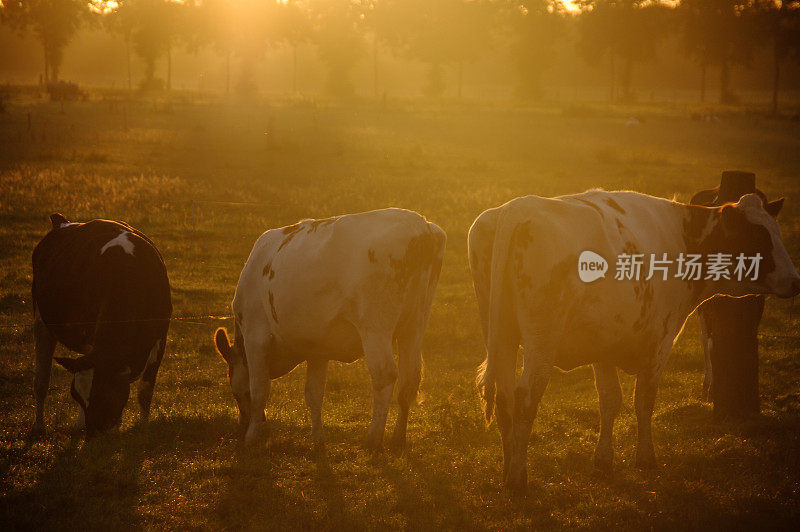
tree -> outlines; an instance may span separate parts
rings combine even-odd
[[[241,60],[241,70],[236,89],[243,94],[252,95],[257,89],[253,71],[256,61],[262,56],[269,45],[278,39],[277,27],[281,23],[278,3],[274,0],[204,0],[200,5],[193,39],[198,47],[202,43],[210,43],[226,57],[226,93],[230,93],[231,61],[234,56]]]
[[[71,40],[79,27],[89,14],[89,3],[85,0],[2,0],[2,21],[22,32],[31,29],[42,46],[44,54],[44,82],[58,81],[64,50]]]
[[[475,61],[493,45],[492,30],[496,23],[497,4],[488,0],[394,0],[389,8],[390,13],[386,18],[396,23],[396,30],[386,34],[386,39],[405,54],[429,65],[429,76],[425,92],[428,96],[437,97],[444,93],[443,67],[453,65],[457,67],[457,94],[461,98],[464,65]]]
[[[114,7],[109,6],[107,1],[103,10],[105,27],[111,32],[120,35],[123,39],[125,43],[126,64],[128,91],[132,89],[131,53],[132,41],[132,35],[135,22],[129,5],[132,0],[117,0]]]
[[[584,10],[579,17],[580,50],[587,61],[595,61],[604,56],[608,58],[610,69],[610,101],[616,100],[617,59],[623,62],[620,77],[622,92],[622,100],[629,101],[635,99],[631,86],[633,69],[635,62],[650,61],[655,57],[657,46],[665,35],[665,27],[666,9],[658,3],[645,0],[590,0],[581,4]]]
[[[309,40],[312,35],[312,26],[308,6],[302,2],[297,0],[287,0],[280,8],[279,13],[278,36],[279,40],[286,42],[292,49],[293,58],[292,75],[292,92],[297,94],[297,49],[300,44]]]
[[[780,1],[762,0],[757,7],[758,13],[759,40],[771,47],[771,54],[773,63],[772,90],[772,112],[777,114],[781,68],[787,61],[800,59],[800,0],[786,0]]]
[[[705,100],[705,80],[707,67],[714,65],[720,67],[720,103],[731,103],[737,100],[730,89],[730,69],[733,64],[746,64],[750,59],[755,43],[753,12],[750,8],[750,0],[683,0],[678,8],[681,21],[683,44],[684,48],[701,66],[701,101]]]
[[[354,93],[351,77],[352,70],[364,54],[363,23],[365,17],[360,4],[346,0],[328,0],[311,5],[315,8],[313,14],[316,31],[316,42],[320,58],[328,68],[327,89],[330,94],[339,98],[350,98]]]
[[[119,5],[117,15],[124,24],[124,30],[129,32],[134,51],[145,62],[145,77],[141,84],[143,89],[161,89],[164,83],[155,77],[156,62],[163,57],[167,59],[166,88],[171,90],[172,66],[172,51],[179,42],[190,42],[191,25],[187,23],[188,14],[197,8],[196,0],[126,0]]]
[[[564,23],[563,14],[558,11],[557,6],[546,0],[530,0],[522,2],[513,2],[507,14],[507,22],[510,28],[511,40],[509,48],[509,54],[517,75],[516,95],[524,99],[541,97],[542,92],[542,77],[545,71],[551,67],[556,58],[556,46],[564,31]]]

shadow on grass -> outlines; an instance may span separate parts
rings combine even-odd
[[[353,529],[359,524],[348,512],[338,478],[329,461],[328,451],[321,449],[314,449],[309,437],[309,428],[303,424],[293,424],[272,420],[269,424],[269,435],[267,443],[251,447],[237,445],[230,465],[223,470],[223,486],[212,514],[216,527],[235,528],[300,528]],[[357,438],[352,433],[328,426],[326,433],[329,442],[349,442]],[[310,488],[303,489],[308,479],[313,480]]]
[[[92,529],[139,528],[155,524],[152,516],[145,521],[138,509],[141,500],[146,493],[140,478],[144,462],[165,455],[185,458],[216,446],[231,433],[234,425],[228,418],[218,417],[210,419],[178,416],[153,420],[119,432],[111,432],[85,442],[81,434],[72,431],[64,444],[51,446],[58,451],[38,477],[30,480],[29,487],[5,495],[0,503],[0,522],[11,529],[48,528],[56,526],[60,529]],[[62,433],[55,431],[48,434],[49,444]],[[37,445],[29,440],[25,445]]]

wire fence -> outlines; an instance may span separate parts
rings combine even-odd
[[[199,199],[176,200],[175,202],[190,206],[192,218],[192,231],[197,232],[197,208],[199,204],[233,206],[258,207],[278,207],[279,204],[266,202]],[[210,321],[217,321],[234,319],[233,315],[204,314],[206,315],[193,315],[173,316],[168,319],[172,322],[179,322],[200,325],[205,325]],[[64,322],[50,325],[65,326],[82,326],[106,324],[139,323],[159,321],[163,321],[163,318],[141,318],[141,319],[70,322]],[[795,334],[777,334],[759,333],[759,339],[786,339],[795,340],[800,339],[800,330]],[[31,320],[24,323],[0,323],[0,330],[32,327],[34,322]],[[795,301],[793,297],[786,307],[786,312],[790,322],[795,318],[794,305]],[[228,270],[229,268],[204,264],[204,269],[223,269]]]
[[[47,324],[53,326],[94,326],[104,324],[144,323],[164,321],[166,318],[142,318],[138,319],[118,320],[101,320],[68,322],[62,322]],[[221,315],[212,315],[207,315],[175,316],[169,318],[169,321],[176,321],[201,325],[205,325],[210,320],[226,320],[233,319],[235,316]],[[8,329],[32,327],[35,321],[31,320],[30,322],[20,323],[0,323],[0,329]]]

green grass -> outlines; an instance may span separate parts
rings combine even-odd
[[[723,169],[753,169],[767,194],[788,196],[780,221],[790,254],[800,258],[800,125],[746,110],[720,109],[721,124],[694,123],[684,108],[576,108],[400,104],[383,109],[366,104],[350,107],[175,102],[129,103],[124,112],[95,101],[61,106],[34,101],[12,101],[0,119],[0,385],[0,528],[125,528],[138,527],[269,528],[348,528],[667,527],[787,526],[800,520],[800,415],[798,304],[769,299],[761,333],[762,416],[742,423],[715,423],[709,405],[698,400],[703,369],[694,317],[677,344],[661,385],[654,420],[659,469],[647,474],[634,468],[633,378],[622,377],[625,405],[616,425],[617,470],[611,480],[594,475],[590,459],[600,424],[590,368],[555,375],[542,403],[529,452],[529,488],[526,497],[512,499],[500,485],[501,453],[496,427],[485,429],[473,383],[474,371],[484,355],[466,255],[466,230],[480,211],[522,194],[557,195],[594,187],[631,189],[686,201],[695,190],[714,185]],[[319,217],[396,205],[418,211],[448,231],[448,248],[424,347],[425,371],[419,405],[411,413],[407,454],[370,456],[358,446],[368,426],[371,402],[369,378],[363,361],[330,367],[323,414],[328,442],[325,456],[314,455],[302,392],[304,367],[275,382],[267,411],[271,429],[267,445],[246,450],[235,437],[235,405],[227,384],[226,369],[210,342],[214,328],[226,321],[211,319],[174,321],[157,385],[151,421],[141,426],[132,400],[120,431],[86,442],[72,432],[77,407],[68,394],[69,374],[54,368],[46,419],[49,432],[43,441],[26,442],[25,435],[33,420],[30,251],[49,227],[48,214],[58,210],[74,221],[101,217],[125,220],[147,233],[163,252],[171,278],[175,316],[226,315],[238,275],[256,237],[265,230],[307,217]],[[633,114],[645,119],[639,127],[624,126]]]

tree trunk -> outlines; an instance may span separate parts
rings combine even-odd
[[[46,87],[49,81],[49,56],[46,44],[43,46],[44,58],[44,83]]]
[[[376,33],[373,43],[373,64],[374,86],[374,96],[377,98],[379,92],[378,81],[378,39]]]
[[[226,95],[230,95],[230,69],[231,55],[231,51],[228,51],[226,55]]]
[[[629,102],[633,100],[633,95],[631,91],[631,87],[632,71],[633,61],[630,59],[626,59],[623,69],[622,76],[622,92],[624,101]]]
[[[171,74],[172,70],[171,51],[171,45],[168,44],[167,49],[167,80],[166,85],[167,91],[171,91]]]
[[[730,80],[729,65],[727,58],[726,58],[721,61],[720,78],[720,103],[729,103],[730,101],[729,84]]]
[[[125,39],[126,45],[126,56],[127,68],[128,86],[128,90],[131,91],[132,89],[132,84],[131,61],[130,38],[130,33],[126,33]]]
[[[701,64],[701,81],[700,100],[701,104],[705,102],[706,82],[706,76],[707,66],[705,62]]]
[[[459,61],[458,64],[458,99],[460,100],[462,97],[463,75],[463,61]]]
[[[297,94],[297,44],[293,44],[293,75],[292,80],[293,78],[292,90],[293,94]]]
[[[611,67],[610,71],[611,75],[610,82],[610,86],[609,101],[614,104],[615,99],[615,95],[616,89],[615,84],[616,80],[615,63],[615,58],[613,52],[610,55],[610,67]]]
[[[774,63],[773,78],[772,101],[772,114],[778,114],[778,95],[779,89],[780,67],[780,55],[777,41],[774,45]]]

